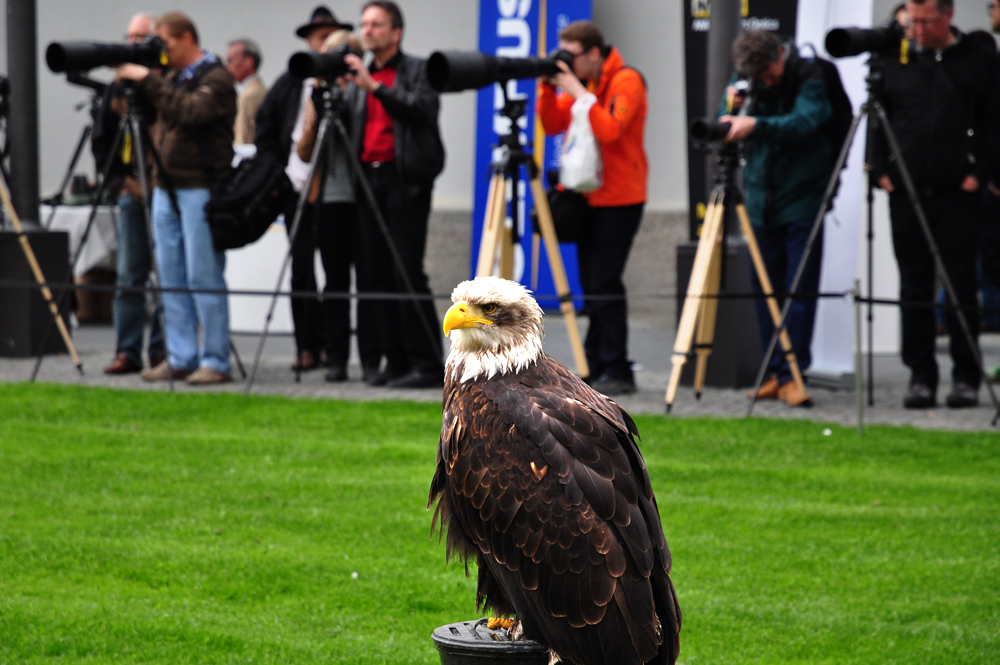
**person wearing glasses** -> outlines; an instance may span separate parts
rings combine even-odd
[[[117,192],[119,234],[116,284],[121,290],[115,292],[113,303],[113,320],[116,337],[115,357],[102,371],[111,375],[137,373],[143,369],[142,356],[145,328],[149,324],[147,354],[150,368],[160,364],[165,358],[164,338],[159,311],[147,312],[147,294],[134,290],[146,286],[152,269],[152,260],[147,227],[143,209],[144,204],[136,164],[122,162],[120,150],[111,153],[121,120],[126,111],[124,85],[113,82],[106,88],[95,118],[91,141],[95,162],[100,170],[110,163],[108,191]],[[130,44],[140,44],[151,34],[156,17],[148,13],[138,13],[128,23],[126,38]],[[143,115],[150,124],[155,121],[155,109],[144,108]]]
[[[977,295],[976,255],[980,243],[982,194],[990,182],[1000,182],[995,173],[998,112],[998,67],[994,51],[952,26],[953,0],[909,0],[906,4],[913,37],[903,43],[899,53],[884,58],[882,100],[916,190],[942,260],[963,310],[976,347],[979,323]],[[903,407],[920,410],[935,406],[939,375],[935,354],[935,310],[926,306],[934,301],[936,268],[932,252],[904,186],[898,161],[892,157],[884,133],[877,133],[873,144],[872,175],[889,196],[893,245],[900,275],[902,358],[911,373]],[[952,387],[945,401],[951,409],[977,406],[981,372],[976,349],[968,343],[954,311],[948,310],[946,319],[952,362]]]
[[[559,47],[573,55],[572,69],[564,62],[558,62],[562,73],[539,80],[538,113],[546,134],[552,135],[568,130],[571,118],[571,109],[578,99],[590,92],[597,100],[589,109],[588,116],[603,159],[604,177],[601,187],[585,195],[590,206],[589,218],[581,221],[583,228],[577,243],[581,283],[585,296],[600,296],[585,302],[589,323],[584,349],[590,370],[590,386],[607,395],[635,393],[636,385],[627,350],[627,306],[623,274],[633,241],[639,227],[647,196],[648,164],[644,146],[644,133],[648,104],[645,82],[639,71],[626,66],[619,49],[605,43],[603,35],[593,22],[577,20],[561,30]]]

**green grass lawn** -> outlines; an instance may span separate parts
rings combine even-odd
[[[429,635],[436,626],[474,617],[474,585],[457,562],[446,566],[444,546],[429,538],[430,514],[425,508],[440,423],[440,405],[342,402],[217,394],[168,394],[50,386],[0,385],[0,663],[434,663],[439,661]],[[673,577],[684,613],[681,662],[690,665],[717,663],[969,663],[1000,663],[1000,436],[871,426],[862,439],[851,429],[804,422],[753,420],[691,420],[645,417],[636,419],[674,560]]]

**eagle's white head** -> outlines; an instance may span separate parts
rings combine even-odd
[[[518,283],[497,277],[488,276],[460,283],[452,293],[453,305],[444,317],[444,332],[446,336],[451,333],[451,347],[446,370],[452,378],[463,382],[482,376],[489,378],[495,375],[523,369],[541,357],[544,334],[542,311],[528,289]]]

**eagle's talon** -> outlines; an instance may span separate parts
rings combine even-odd
[[[514,620],[509,618],[494,617],[487,620],[487,628],[490,630],[495,630],[498,628],[503,628],[509,631],[514,624]]]

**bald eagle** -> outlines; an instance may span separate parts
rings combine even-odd
[[[543,353],[542,311],[528,291],[517,283],[494,277],[481,277],[457,285],[444,321],[445,334],[453,333],[445,378],[442,430],[427,508],[438,502],[432,524],[447,530],[447,552],[478,563],[477,607],[502,616],[516,615],[526,637],[547,646],[556,657],[581,665],[675,663],[678,654],[681,613],[670,577],[671,561],[650,480],[635,439],[639,435],[632,419],[618,404],[590,388],[567,368]]]

